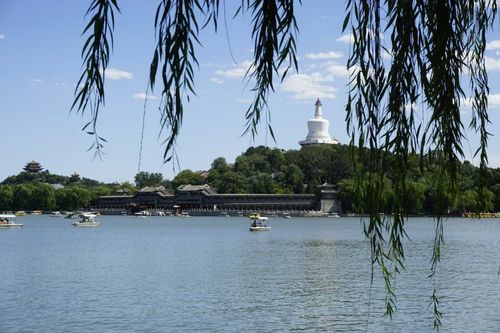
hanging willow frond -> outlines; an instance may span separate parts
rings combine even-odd
[[[170,161],[174,154],[175,142],[181,126],[184,111],[183,104],[183,98],[189,101],[191,93],[195,95],[194,86],[194,66],[198,66],[198,61],[195,54],[195,44],[200,44],[198,39],[199,29],[197,18],[197,12],[204,15],[208,9],[203,5],[210,6],[211,1],[187,0],[162,0],[157,8],[154,24],[156,32],[157,42],[150,68],[149,84],[153,91],[158,70],[162,80],[162,99],[160,107],[161,119],[161,132],[167,132],[167,137],[163,142],[166,146],[164,154],[164,162]]]
[[[105,72],[109,62],[110,53],[113,46],[113,33],[115,18],[115,11],[121,12],[116,1],[117,0],[93,0],[90,5],[86,13],[90,20],[81,35],[89,34],[82,50],[83,65],[84,69],[78,82],[75,89],[75,97],[71,109],[83,114],[88,109],[90,108],[91,120],[85,124],[81,130],[94,137],[94,143],[90,146],[89,150],[94,150],[94,157],[102,155],[103,142],[107,141],[97,134],[97,122],[100,108],[105,102]]]
[[[251,133],[253,139],[257,134],[257,127],[261,120],[261,113],[264,109],[268,112],[268,99],[269,93],[274,91],[274,75],[280,77],[279,69],[285,62],[289,63],[281,75],[281,81],[285,78],[290,68],[294,68],[298,72],[296,41],[298,30],[295,17],[294,6],[294,0],[243,0],[237,12],[243,12],[247,9],[252,12],[252,19],[253,25],[252,36],[254,40],[254,59],[246,74],[247,78],[255,80],[255,84],[252,90],[255,94],[254,100],[247,110],[245,116],[246,122],[244,134]],[[270,122],[269,113],[266,119],[266,124],[272,138],[276,141]]]
[[[435,184],[437,194],[436,231],[431,263],[431,277],[435,273],[441,254],[443,239],[442,216],[458,193],[459,162],[464,158],[462,146],[465,131],[460,114],[460,106],[465,96],[460,80],[465,73],[470,73],[473,113],[471,127],[480,133],[481,141],[476,154],[480,155],[482,178],[485,179],[487,160],[486,148],[489,134],[486,127],[489,122],[487,111],[488,84],[484,61],[485,33],[491,26],[497,10],[495,1],[388,0],[383,3],[379,0],[348,0],[344,29],[351,28],[354,40],[348,66],[351,70],[350,90],[346,107],[346,118],[352,146],[359,146],[353,155],[357,166],[358,194],[359,203],[370,217],[364,232],[371,244],[373,264],[378,265],[386,281],[386,314],[392,316],[394,302],[392,286],[387,280],[393,280],[404,266],[404,254],[403,241],[406,236],[404,225],[408,211],[405,204],[410,198],[411,191],[408,187],[410,155],[420,152],[422,166],[427,157],[437,165]],[[379,215],[383,208],[378,202],[383,190],[384,175],[390,168],[394,195],[390,218],[382,219]],[[382,54],[386,46],[382,44],[381,31],[391,32],[389,49],[391,57],[390,64],[384,64]],[[434,317],[439,319],[438,300],[435,292]],[[417,117],[417,103],[422,102],[423,116]]]

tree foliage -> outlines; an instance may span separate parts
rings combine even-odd
[[[445,213],[450,197],[453,201],[458,194],[459,163],[464,157],[462,146],[465,131],[460,114],[460,105],[465,96],[462,80],[467,79],[472,93],[473,118],[469,126],[480,134],[481,143],[476,153],[480,158],[481,183],[484,184],[487,162],[488,117],[487,110],[488,83],[484,58],[487,31],[492,25],[497,10],[495,1],[484,0],[472,1],[412,1],[348,0],[347,13],[343,28],[352,31],[354,40],[348,66],[351,71],[351,88],[346,107],[348,128],[351,138],[351,145],[358,145],[356,161],[368,158],[372,163],[357,166],[357,178],[360,184],[357,196],[367,201],[366,212],[371,216],[364,231],[371,243],[372,263],[378,265],[384,276],[387,289],[386,314],[392,316],[396,304],[392,286],[397,273],[403,269],[404,252],[402,241],[406,235],[404,226],[410,192],[407,185],[409,154],[421,151],[421,156],[432,155],[437,170],[435,174],[436,231],[431,270],[431,277],[439,261],[443,239],[441,214]],[[394,192],[398,194],[394,199],[391,219],[380,218],[380,203],[377,199],[384,191],[384,174],[388,168],[387,154],[391,154]],[[389,50],[392,57],[389,65],[383,62],[384,50]],[[435,326],[440,327],[440,312],[435,310]],[[381,35],[387,31],[391,36],[385,45]],[[484,186],[479,187],[479,195],[484,198]],[[418,116],[417,104],[426,115]],[[437,309],[437,299],[435,291],[432,298]],[[468,73],[468,77],[463,77],[462,73]]]
[[[151,186],[161,186],[164,181],[163,176],[161,173],[152,173],[141,171],[136,174],[134,180],[135,178],[135,181],[136,187],[140,189],[144,187]]]

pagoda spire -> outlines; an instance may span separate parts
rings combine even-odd
[[[316,108],[315,109],[315,118],[318,119],[322,119],[322,104],[319,98],[318,98],[315,104]]]

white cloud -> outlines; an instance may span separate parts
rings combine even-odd
[[[210,78],[210,80],[218,84],[223,84],[224,82],[223,80],[218,77],[214,77]]]
[[[492,40],[491,42],[487,42],[486,45],[486,50],[499,50],[500,48],[500,40]]]
[[[0,34],[0,39],[4,39],[5,37],[5,35],[4,34]]]
[[[147,94],[140,92],[142,93],[137,93],[132,96],[135,99],[139,99],[143,100],[147,98],[147,99],[152,100],[158,99],[158,97],[153,95],[145,95]]]
[[[488,108],[499,108],[500,106],[500,93],[496,94],[492,94],[488,95]],[[472,106],[472,99],[470,96],[469,98],[463,99],[461,102],[462,106],[467,108],[471,108]]]
[[[236,65],[232,65],[231,68],[227,69],[219,70],[215,72],[216,75],[221,76],[228,79],[232,79],[243,78],[245,75],[248,69],[252,64],[252,62],[248,60],[246,60]]]
[[[331,81],[319,73],[315,73],[311,74],[297,74],[286,78],[281,86],[281,90],[293,94],[292,98],[304,100],[313,100],[317,98],[328,99],[332,99],[337,98],[335,94],[337,90],[335,87],[328,85],[323,82]]]
[[[332,79],[337,78],[345,78],[349,77],[349,72],[346,65],[341,65],[333,62],[329,62],[324,64],[326,72],[332,76]]]
[[[114,80],[127,79],[129,80],[133,78],[133,74],[129,72],[122,70],[110,68],[107,68],[105,72],[105,77],[108,79]]]
[[[485,61],[485,65],[487,70],[489,71],[493,71],[500,70],[500,59],[493,58],[493,57],[486,56],[484,57]]]
[[[322,59],[320,60],[329,59],[337,59],[343,57],[343,53],[339,51],[329,51],[329,52],[309,53],[304,56],[309,59],[315,60]]]
[[[340,37],[336,39],[336,41],[348,44],[350,44],[354,43],[354,35],[350,33],[349,34],[345,34]],[[381,31],[379,34],[380,39],[385,39],[385,37],[383,33]],[[368,33],[373,36],[375,35],[375,32],[369,30]]]
[[[336,39],[336,41],[349,44],[354,42],[354,38],[353,34],[346,34]]]
[[[32,82],[35,83],[42,83],[43,81],[42,80],[38,78],[36,78],[32,79]]]
[[[498,94],[492,94],[488,95],[488,107],[493,108],[495,108],[500,107],[500,93]]]

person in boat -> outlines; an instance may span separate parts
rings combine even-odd
[[[256,221],[255,220],[252,224],[252,227],[256,227],[257,225]]]

